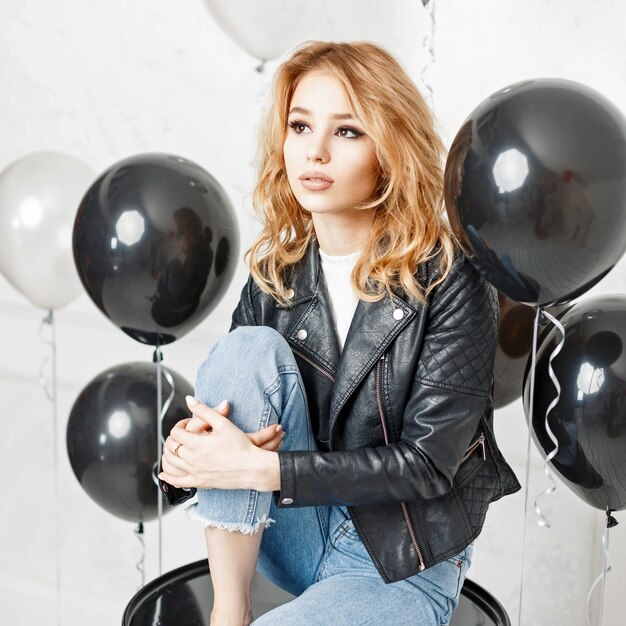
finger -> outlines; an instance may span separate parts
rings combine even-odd
[[[228,402],[224,400],[214,410],[201,402],[192,396],[186,396],[187,404],[193,415],[203,420],[213,428],[214,428],[229,422],[222,414],[223,411],[228,408]]]
[[[215,411],[219,413],[223,416],[225,417],[228,415],[230,408],[230,404],[226,401],[224,401],[218,405],[214,408]]]
[[[278,436],[273,439],[258,447],[264,450],[271,451],[278,451],[282,442],[282,437]]]
[[[169,452],[174,455],[178,456],[179,449],[182,445],[175,438],[170,435],[164,442],[164,448],[163,452]]]
[[[192,417],[188,422],[185,428],[188,432],[190,432],[197,434],[204,432],[208,432],[209,426],[203,421],[201,419],[196,417]]]
[[[190,475],[178,476],[173,475],[167,472],[163,471],[158,476],[158,478],[165,482],[166,482],[175,487],[182,488],[191,488],[195,486],[193,483],[195,482]]]
[[[161,465],[163,470],[172,475],[180,476],[185,475],[185,472],[176,468],[170,464],[164,455],[161,460]]]
[[[256,446],[260,446],[272,440],[275,436],[279,436],[282,429],[282,425],[274,425],[272,424],[263,429],[250,433],[246,433],[251,440]]]
[[[185,418],[185,419],[177,421],[172,429],[173,431],[173,428],[186,428],[187,425],[191,418]],[[171,430],[170,433],[166,433],[167,435],[171,434]]]
[[[189,447],[193,446],[198,438],[207,436],[210,432],[211,428],[204,421],[200,420],[204,427],[201,432],[192,432],[186,429],[182,429],[175,427],[171,430],[170,436],[173,440]],[[225,419],[221,415],[219,419]]]
[[[187,460],[183,458],[183,454],[184,446],[180,446],[177,451],[178,455],[171,451],[169,447],[164,447],[163,454],[163,459],[167,462],[168,466],[187,472],[191,472],[191,464]]]
[[[178,467],[176,464],[176,457],[172,457],[171,455],[165,454],[162,457],[161,462],[163,470],[173,475],[179,475],[188,473],[189,468]]]

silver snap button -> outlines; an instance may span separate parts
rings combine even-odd
[[[287,300],[288,299],[293,299],[293,298],[295,294],[294,290],[291,288],[289,288],[286,293]]]
[[[293,499],[291,498],[283,498],[281,502],[282,504],[289,505],[293,503]]]
[[[297,339],[301,340],[302,341],[306,339],[308,335],[307,331],[304,329],[300,329],[297,333]]]
[[[404,316],[404,312],[402,309],[398,308],[393,311],[393,318],[396,320],[401,320]]]

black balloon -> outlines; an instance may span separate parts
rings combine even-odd
[[[155,482],[154,470],[157,458],[157,410],[156,365],[149,363],[127,363],[110,368],[93,379],[82,391],[72,407],[67,428],[67,448],[70,462],[76,477],[87,494],[104,509],[121,519],[137,522],[149,521],[157,516],[160,493]],[[180,374],[168,369],[174,383],[174,395],[162,423],[162,433],[165,438],[176,422],[190,416],[184,397],[193,393],[193,388]],[[167,400],[173,390],[163,374],[163,402]],[[164,506],[163,513],[169,511],[172,507]]]
[[[166,154],[141,154],[117,162],[99,177],[84,196],[76,217],[73,235],[74,258],[83,285],[94,302],[119,328],[138,341],[153,345],[162,345],[180,338],[199,323],[217,304],[228,287],[235,269],[239,246],[237,219],[229,199],[216,179],[195,163],[183,158]]]
[[[559,441],[558,450],[551,464],[569,487],[586,502],[602,510],[618,510],[626,508],[626,352],[623,347],[626,340],[626,296],[603,296],[588,299],[574,304],[559,316],[559,320],[565,328],[565,340],[562,350],[553,361],[553,369],[561,387],[560,400],[548,416],[548,426]],[[548,375],[548,360],[562,337],[558,328],[553,328],[542,340],[538,350],[535,381],[532,424],[533,436],[540,450],[547,456],[554,448],[545,426],[546,409],[556,396],[556,390]],[[528,414],[531,375],[527,372],[524,388],[525,409]]]
[[[466,252],[479,271],[500,291],[516,301],[544,306],[569,302],[600,281],[626,251],[626,120],[620,111],[599,93],[581,84],[561,79],[535,79],[514,84],[493,94],[472,112],[456,136],[450,150],[445,173],[445,199],[450,221]]]

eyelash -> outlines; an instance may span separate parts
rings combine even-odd
[[[357,139],[365,135],[364,133],[352,127],[346,126],[342,126],[337,128],[335,132],[339,136],[348,139]],[[308,127],[308,125],[303,122],[297,121],[292,121],[287,124],[296,134],[300,134],[303,132],[297,129],[300,127]],[[351,138],[344,135],[339,134],[344,131],[354,134]]]

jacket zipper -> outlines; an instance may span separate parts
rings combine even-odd
[[[334,376],[329,372],[316,363],[301,352],[295,348],[292,347],[292,351],[299,355],[303,359],[307,362],[314,367],[333,382],[335,381]]]
[[[388,444],[389,440],[380,391],[381,389],[381,375],[382,363],[385,359],[385,355],[383,354],[377,363],[376,378],[376,396],[379,413],[384,435],[385,443]],[[425,570],[425,565],[422,553],[417,542],[406,504],[407,503],[401,502],[401,505],[411,540],[419,560],[419,571]]]
[[[469,445],[466,452],[459,462],[462,464],[480,447],[482,448],[482,459],[486,461],[485,436],[483,432],[474,442]]]

